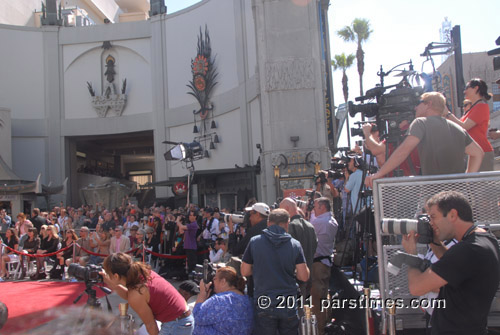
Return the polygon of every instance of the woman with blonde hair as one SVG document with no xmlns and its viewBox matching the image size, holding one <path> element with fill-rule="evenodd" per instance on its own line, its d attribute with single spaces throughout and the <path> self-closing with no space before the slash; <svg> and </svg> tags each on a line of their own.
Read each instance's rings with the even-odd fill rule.
<svg viewBox="0 0 500 335">
<path fill-rule="evenodd" d="M 47 227 L 46 232 L 47 230 L 47 235 L 42 240 L 40 245 L 40 249 L 37 250 L 37 255 L 41 255 L 48 254 L 52 253 L 58 250 L 59 244 L 59 236 L 57 230 L 55 226 L 52 225 Z M 44 268 L 45 261 L 45 257 L 36 257 L 37 272 L 29 278 L 33 280 L 46 279 L 45 266 Z M 53 258 L 52 259 L 56 260 L 56 256 L 49 256 Z"/>
<path fill-rule="evenodd" d="M 105 283 L 121 297 L 129 302 L 129 304 L 140 317 L 150 335 L 188 335 L 192 334 L 194 321 L 190 311 L 185 300 L 175 288 L 170 283 L 153 271 L 149 266 L 141 262 L 134 262 L 130 256 L 124 253 L 113 253 L 104 259 L 103 266 L 105 272 L 101 273 Z M 160 331 L 158 328 L 156 320 L 162 323 Z"/>
</svg>

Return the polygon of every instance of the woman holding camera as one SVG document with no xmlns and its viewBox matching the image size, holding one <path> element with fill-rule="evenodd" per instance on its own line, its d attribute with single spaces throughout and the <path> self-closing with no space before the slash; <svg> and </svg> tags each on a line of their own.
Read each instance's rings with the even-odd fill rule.
<svg viewBox="0 0 500 335">
<path fill-rule="evenodd" d="M 213 279 L 212 283 L 206 284 L 202 281 L 200 283 L 200 291 L 193 311 L 195 322 L 195 329 L 192 335 L 225 334 L 239 334 L 243 335 L 252 333 L 253 323 L 253 307 L 249 297 L 242 293 L 245 286 L 245 279 L 237 275 L 236 271 L 231 267 L 224 267 L 218 269 Z M 216 294 L 210 297 L 212 288 Z"/>
<path fill-rule="evenodd" d="M 166 335 L 170 334 L 175 335 L 187 335 L 192 334 L 194 321 L 193 317 L 184 299 L 176 289 L 168 282 L 156 273 L 147 265 L 141 262 L 134 262 L 130 256 L 124 253 L 114 253 L 104 259 L 103 266 L 105 272 L 101 273 L 105 283 L 121 297 L 126 300 L 142 320 L 147 330 L 150 335 Z M 159 331 L 155 320 L 162 322 L 161 328 Z"/>
</svg>

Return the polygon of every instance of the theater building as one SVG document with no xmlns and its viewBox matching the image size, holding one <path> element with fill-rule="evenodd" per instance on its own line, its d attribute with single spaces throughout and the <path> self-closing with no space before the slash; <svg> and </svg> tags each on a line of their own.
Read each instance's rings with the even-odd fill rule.
<svg viewBox="0 0 500 335">
<path fill-rule="evenodd" d="M 3 46 L 0 56 L 0 130 L 10 138 L 0 144 L 0 155 L 20 179 L 35 181 L 40 173 L 43 185 L 62 185 L 68 177 L 66 195 L 52 195 L 53 202 L 63 201 L 76 207 L 82 203 L 81 189 L 89 186 L 127 180 L 150 185 L 155 198 L 185 197 L 189 174 L 191 200 L 199 204 L 233 208 L 242 207 L 251 196 L 271 204 L 283 190 L 308 186 L 315 170 L 328 167 L 334 130 L 327 126 L 331 98 L 329 49 L 327 12 L 329 0 L 308 0 L 205 0 L 171 15 L 161 1 L 153 0 L 44 0 L 43 9 L 39 1 L 26 0 L 21 3 L 9 2 L 0 17 L 0 40 Z M 165 143 L 200 143 L 202 156 L 192 162 L 166 160 L 164 154 L 175 145 Z"/>
</svg>

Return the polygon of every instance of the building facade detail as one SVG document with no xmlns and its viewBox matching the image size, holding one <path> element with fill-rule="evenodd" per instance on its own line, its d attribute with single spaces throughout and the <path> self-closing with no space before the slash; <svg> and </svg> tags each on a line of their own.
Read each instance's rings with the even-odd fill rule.
<svg viewBox="0 0 500 335">
<path fill-rule="evenodd" d="M 313 63 L 312 59 L 287 59 L 274 62 L 269 62 L 265 65 L 266 85 L 266 91 L 284 90 L 305 89 L 314 88 L 315 83 Z"/>
<path fill-rule="evenodd" d="M 102 118 L 109 117 L 121 116 L 126 105 L 127 101 L 126 87 L 127 83 L 126 79 L 123 80 L 120 91 L 117 91 L 114 83 L 116 74 L 115 67 L 116 59 L 110 54 L 106 57 L 104 66 L 106 70 L 103 75 L 104 83 L 101 95 L 96 95 L 95 90 L 90 82 L 87 82 L 87 87 L 91 96 L 91 103 L 98 116 Z M 104 49 L 110 49 L 108 47 Z M 103 46 L 107 44 L 103 44 Z"/>
</svg>

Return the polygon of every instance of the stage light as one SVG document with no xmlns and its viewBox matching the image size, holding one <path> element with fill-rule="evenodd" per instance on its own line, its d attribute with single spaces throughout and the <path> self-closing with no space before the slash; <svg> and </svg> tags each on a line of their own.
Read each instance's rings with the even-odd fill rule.
<svg viewBox="0 0 500 335">
<path fill-rule="evenodd" d="M 175 144 L 174 147 L 167 151 L 164 155 L 165 160 L 197 160 L 203 158 L 203 149 L 199 143 L 195 141 L 191 143 L 178 143 L 165 141 L 164 143 Z"/>
</svg>

